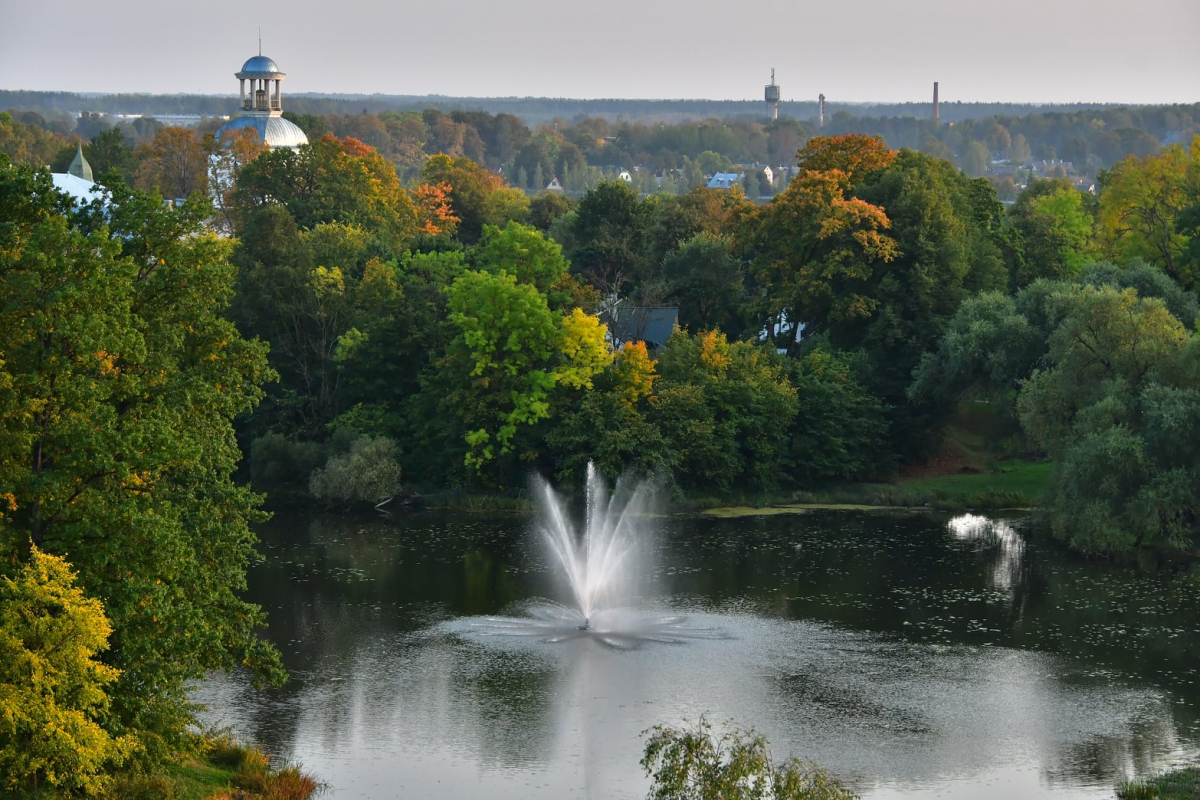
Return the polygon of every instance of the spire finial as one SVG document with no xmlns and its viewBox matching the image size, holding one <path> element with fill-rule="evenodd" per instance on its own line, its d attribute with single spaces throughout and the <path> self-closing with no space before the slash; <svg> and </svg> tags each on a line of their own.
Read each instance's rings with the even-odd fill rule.
<svg viewBox="0 0 1200 800">
<path fill-rule="evenodd" d="M 261 37 L 261 27 L 259 27 L 258 32 L 259 56 L 263 55 L 262 54 Z"/>
</svg>

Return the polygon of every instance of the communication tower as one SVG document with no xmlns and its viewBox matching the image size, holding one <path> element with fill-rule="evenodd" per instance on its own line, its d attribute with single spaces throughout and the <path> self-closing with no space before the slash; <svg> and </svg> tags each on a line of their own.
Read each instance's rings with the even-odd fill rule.
<svg viewBox="0 0 1200 800">
<path fill-rule="evenodd" d="M 767 104 L 767 111 L 768 119 L 773 120 L 778 119 L 779 106 L 780 100 L 780 87 L 776 85 L 774 68 L 771 69 L 771 83 L 765 87 L 764 97 Z"/>
<path fill-rule="evenodd" d="M 819 95 L 819 105 L 818 126 L 822 129 L 824 125 L 826 105 L 825 103 L 826 99 L 823 93 Z"/>
<path fill-rule="evenodd" d="M 940 125 L 939 89 L 939 83 L 935 81 L 933 84 L 933 100 L 932 117 L 934 125 Z"/>
</svg>

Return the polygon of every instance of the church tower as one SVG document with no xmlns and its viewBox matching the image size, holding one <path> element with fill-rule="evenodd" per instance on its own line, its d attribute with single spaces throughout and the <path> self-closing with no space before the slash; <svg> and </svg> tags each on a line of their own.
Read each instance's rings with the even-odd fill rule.
<svg viewBox="0 0 1200 800">
<path fill-rule="evenodd" d="M 283 117 L 281 82 L 286 76 L 271 58 L 261 55 L 261 47 L 259 55 L 249 58 L 234 76 L 239 79 L 241 102 L 239 116 L 229 121 L 216 132 L 218 140 L 226 136 L 237 136 L 242 129 L 251 128 L 258 132 L 261 141 L 272 149 L 287 147 L 294 149 L 308 141 L 302 130 Z"/>
</svg>

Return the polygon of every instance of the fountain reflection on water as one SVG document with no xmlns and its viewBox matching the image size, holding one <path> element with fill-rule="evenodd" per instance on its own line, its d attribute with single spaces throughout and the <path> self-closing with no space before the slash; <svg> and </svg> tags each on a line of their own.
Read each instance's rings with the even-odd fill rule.
<svg viewBox="0 0 1200 800">
<path fill-rule="evenodd" d="M 650 528 L 645 524 L 650 514 L 653 493 L 645 481 L 630 487 L 621 480 L 610 495 L 603 478 L 589 461 L 585 491 L 585 515 L 582 531 L 577 531 L 567 511 L 567 503 L 543 478 L 536 479 L 541 502 L 542 519 L 538 532 L 568 587 L 574 606 L 538 601 L 524 605 L 518 617 L 487 617 L 475 626 L 481 634 L 539 638 L 546 642 L 559 642 L 588 637 L 615 648 L 631 648 L 645 642 L 678 643 L 688 639 L 725 638 L 721 629 L 691 625 L 683 615 L 656 613 L 630 604 L 643 602 L 655 561 Z"/>
</svg>

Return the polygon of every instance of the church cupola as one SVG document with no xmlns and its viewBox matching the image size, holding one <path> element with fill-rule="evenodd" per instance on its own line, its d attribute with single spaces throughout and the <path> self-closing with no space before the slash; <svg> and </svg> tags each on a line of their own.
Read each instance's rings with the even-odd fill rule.
<svg viewBox="0 0 1200 800">
<path fill-rule="evenodd" d="M 281 72 L 273 60 L 260 54 L 247 60 L 240 71 L 235 74 L 241 84 L 241 114 L 263 114 L 278 115 L 282 114 L 281 92 L 281 83 L 286 74 Z M 249 94 L 247 90 L 247 82 L 249 82 Z"/>
<path fill-rule="evenodd" d="M 227 137 L 239 135 L 242 130 L 253 129 L 263 144 L 273 149 L 286 147 L 294 150 L 308 141 L 303 131 L 293 123 L 283 117 L 281 83 L 285 75 L 273 60 L 261 54 L 261 45 L 260 53 L 246 61 L 235 77 L 239 79 L 241 100 L 238 116 L 228 121 L 216 131 L 217 141 L 224 141 Z"/>
</svg>

